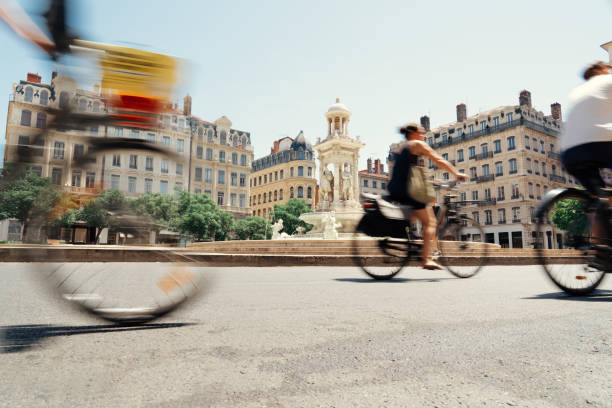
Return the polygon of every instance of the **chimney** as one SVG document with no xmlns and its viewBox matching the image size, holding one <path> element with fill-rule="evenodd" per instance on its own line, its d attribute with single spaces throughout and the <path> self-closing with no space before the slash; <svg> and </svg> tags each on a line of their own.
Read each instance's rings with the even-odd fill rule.
<svg viewBox="0 0 612 408">
<path fill-rule="evenodd" d="M 384 164 L 381 163 L 380 165 L 380 169 L 379 174 L 384 174 Z"/>
<path fill-rule="evenodd" d="M 28 73 L 27 76 L 27 82 L 36 83 L 40 84 L 41 82 L 41 76 L 40 76 L 37 74 L 32 73 Z"/>
<path fill-rule="evenodd" d="M 456 106 L 456 110 L 457 122 L 462 122 L 466 120 L 467 118 L 467 109 L 465 104 L 461 103 Z"/>
<path fill-rule="evenodd" d="M 192 97 L 188 94 L 184 97 L 183 114 L 186 116 L 191 116 L 192 104 Z"/>
<path fill-rule="evenodd" d="M 52 74 L 52 80 L 56 78 L 58 75 L 57 71 L 53 71 Z"/>
<path fill-rule="evenodd" d="M 428 116 L 422 116 L 420 119 L 421 126 L 424 127 L 427 132 L 430 131 L 430 120 Z"/>
<path fill-rule="evenodd" d="M 280 144 L 279 140 L 275 140 L 273 144 L 273 148 L 271 150 L 271 154 L 277 153 L 279 150 Z"/>
<path fill-rule="evenodd" d="M 562 117 L 561 106 L 559 103 L 555 102 L 556 103 L 551 104 L 551 114 L 553 118 L 553 119 L 562 121 Z"/>
<path fill-rule="evenodd" d="M 369 158 L 367 160 L 367 172 L 368 174 L 372 173 L 372 160 L 373 159 Z"/>
<path fill-rule="evenodd" d="M 374 173 L 377 174 L 379 173 L 380 161 L 379 159 L 376 159 L 374 163 Z"/>
<path fill-rule="evenodd" d="M 520 92 L 519 100 L 519 104 L 521 107 L 525 106 L 530 108 L 532 107 L 531 94 L 528 90 L 524 90 Z"/>
</svg>

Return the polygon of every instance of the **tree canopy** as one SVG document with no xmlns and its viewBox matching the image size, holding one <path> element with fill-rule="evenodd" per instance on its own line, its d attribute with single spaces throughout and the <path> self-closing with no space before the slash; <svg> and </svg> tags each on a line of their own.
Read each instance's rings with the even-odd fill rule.
<svg viewBox="0 0 612 408">
<path fill-rule="evenodd" d="M 563 230 L 575 235 L 580 235 L 586 233 L 589 226 L 588 220 L 583 203 L 577 200 L 572 199 L 560 200 L 555 204 L 555 208 L 552 215 L 552 219 L 553 223 Z"/>
<path fill-rule="evenodd" d="M 273 218 L 274 223 L 280 219 L 283 219 L 283 228 L 282 232 L 285 232 L 290 235 L 295 235 L 297 227 L 301 226 L 305 228 L 305 231 L 309 231 L 313 227 L 298 218 L 302 213 L 307 213 L 312 211 L 308 206 L 306 202 L 300 199 L 295 198 L 289 200 L 286 204 L 274 205 Z"/>
<path fill-rule="evenodd" d="M 264 218 L 256 216 L 251 216 L 238 221 L 235 224 L 234 230 L 237 238 L 241 240 L 261 240 L 270 239 L 272 234 L 272 229 L 270 224 Z"/>
</svg>

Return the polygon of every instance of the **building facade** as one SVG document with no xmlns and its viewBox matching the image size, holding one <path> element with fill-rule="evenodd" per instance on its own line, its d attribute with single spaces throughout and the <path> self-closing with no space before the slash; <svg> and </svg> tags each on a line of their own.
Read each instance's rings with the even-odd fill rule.
<svg viewBox="0 0 612 408">
<path fill-rule="evenodd" d="M 384 164 L 381 163 L 379 159 L 375 159 L 374 164 L 371 158 L 367 158 L 367 169 L 359 171 L 359 189 L 360 193 L 364 193 L 380 195 L 388 194 L 387 189 L 387 184 L 389 180 L 389 173 L 384 172 Z"/>
<path fill-rule="evenodd" d="M 250 204 L 253 216 L 270 217 L 275 204 L 285 204 L 289 199 L 296 198 L 303 199 L 311 209 L 316 206 L 316 188 L 317 184 L 315 176 L 316 166 L 312 147 L 301 131 L 296 138 L 285 137 L 274 142 L 270 154 L 253 162 L 251 172 L 251 191 Z"/>
<path fill-rule="evenodd" d="M 565 173 L 559 158 L 558 144 L 562 125 L 561 106 L 557 103 L 551 104 L 551 115 L 546 115 L 532 107 L 530 91 L 521 91 L 518 105 L 499 107 L 468 117 L 466 105 L 462 104 L 457 105 L 457 121 L 430 130 L 428 117 L 421 117 L 421 123 L 426 129 L 426 142 L 461 172 L 469 175 L 469 182 L 457 184 L 458 201 L 466 202 L 460 210 L 481 223 L 486 236 L 482 236 L 475 230 L 463 239 L 500 244 L 507 248 L 531 248 L 538 242 L 548 249 L 563 248 L 564 234 L 551 223 L 545 229 L 544 236 L 536 237 L 535 212 L 544 194 L 552 188 L 573 186 L 578 183 Z M 443 180 L 454 179 L 446 170 L 437 168 L 429 161 L 428 166 L 432 173 L 432 178 Z M 437 191 L 437 201 L 441 201 L 444 191 Z"/>
<path fill-rule="evenodd" d="M 208 193 L 222 209 L 240 218 L 250 215 L 247 198 L 249 194 L 249 173 L 253 157 L 250 133 L 231 128 L 232 124 L 224 115 L 212 124 L 191 115 L 191 96 L 186 96 L 182 110 L 176 104 L 166 107 L 157 119 L 157 126 L 152 129 L 114 126 L 91 126 L 86 131 L 58 130 L 49 131 L 38 155 L 32 158 L 32 170 L 41 176 L 51 178 L 53 184 L 68 191 L 82 195 L 90 195 L 101 189 L 114 189 L 122 191 L 130 198 L 146 193 L 171 194 L 182 189 L 197 193 Z M 98 86 L 92 91 L 79 89 L 75 80 L 70 77 L 53 74 L 51 84 L 42 83 L 40 76 L 30 73 L 25 81 L 13 84 L 7 115 L 5 163 L 16 160 L 19 146 L 30 144 L 53 118 L 49 110 L 68 107 L 79 113 L 104 115 L 109 111 Z M 110 138 L 117 137 L 132 138 L 158 144 L 173 152 L 172 156 L 141 151 L 111 151 L 96 155 L 85 165 L 75 166 L 73 162 L 89 151 L 88 141 L 90 137 Z"/>
</svg>

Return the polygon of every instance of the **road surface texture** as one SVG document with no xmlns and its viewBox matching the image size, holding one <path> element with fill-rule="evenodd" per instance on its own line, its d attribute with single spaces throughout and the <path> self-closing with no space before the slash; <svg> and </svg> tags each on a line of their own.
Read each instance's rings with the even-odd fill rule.
<svg viewBox="0 0 612 408">
<path fill-rule="evenodd" d="M 606 280 L 592 298 L 573 298 L 560 293 L 535 266 L 491 266 L 472 279 L 457 279 L 445 272 L 408 268 L 392 281 L 376 283 L 350 267 L 217 268 L 209 272 L 212 284 L 209 294 L 164 319 L 142 327 L 117 327 L 76 312 L 48 294 L 31 279 L 30 264 L 0 264 L 4 284 L 0 288 L 0 360 L 0 407 L 418 407 L 612 407 L 612 279 Z"/>
</svg>

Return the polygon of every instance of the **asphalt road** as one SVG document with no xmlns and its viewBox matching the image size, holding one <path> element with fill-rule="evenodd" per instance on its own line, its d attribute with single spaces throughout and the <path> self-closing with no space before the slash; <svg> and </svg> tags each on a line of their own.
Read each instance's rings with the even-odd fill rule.
<svg viewBox="0 0 612 408">
<path fill-rule="evenodd" d="M 32 281 L 28 264 L 0 264 L 0 309 L 0 407 L 450 407 L 612 407 L 612 278 L 605 281 L 593 298 L 571 298 L 560 293 L 535 266 L 490 267 L 471 279 L 457 279 L 442 271 L 430 272 L 411 267 L 390 282 L 376 282 L 366 278 L 355 268 L 220 268 L 209 272 L 212 287 L 206 296 L 156 323 L 139 327 L 115 327 L 72 310 Z"/>
</svg>

